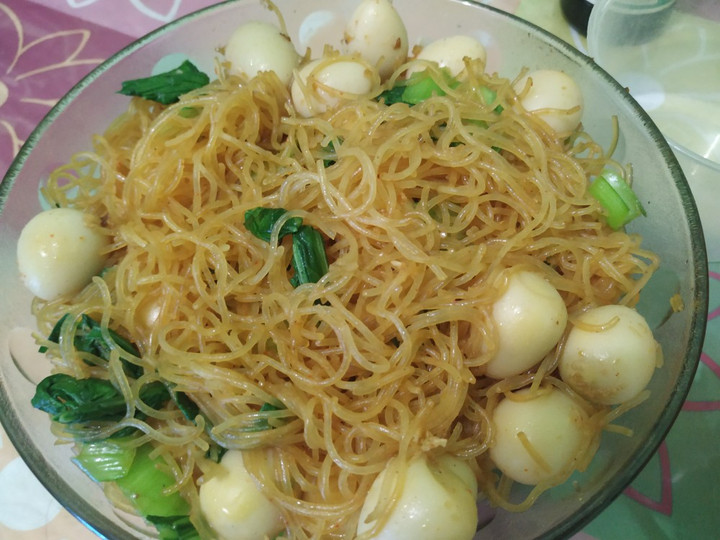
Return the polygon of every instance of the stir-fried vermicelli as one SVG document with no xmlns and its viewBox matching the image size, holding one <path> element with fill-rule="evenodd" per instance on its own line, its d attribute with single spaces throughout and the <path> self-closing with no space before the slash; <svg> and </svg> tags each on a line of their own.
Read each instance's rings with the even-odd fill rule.
<svg viewBox="0 0 720 540">
<path fill-rule="evenodd" d="M 245 467 L 265 495 L 279 510 L 288 535 L 294 538 L 353 538 L 370 487 L 390 463 L 400 480 L 415 457 L 455 456 L 465 462 L 492 503 L 523 509 L 538 493 L 589 463 L 612 407 L 582 398 L 556 372 L 563 340 L 530 369 L 505 377 L 487 377 L 487 365 L 498 350 L 498 324 L 492 310 L 517 272 L 534 272 L 558 291 L 571 318 L 591 308 L 611 304 L 633 305 L 657 264 L 656 256 L 640 248 L 640 237 L 607 227 L 601 204 L 588 192 L 588 180 L 608 167 L 622 171 L 582 130 L 562 137 L 521 106 L 512 80 L 484 72 L 484 63 L 468 61 L 456 84 L 448 85 L 437 67 L 427 67 L 444 91 L 412 106 L 377 99 L 378 91 L 344 100 L 330 110 L 306 118 L 295 113 L 288 87 L 272 71 L 248 78 L 220 71 L 218 79 L 167 106 L 134 97 L 127 111 L 95 140 L 95 151 L 79 154 L 52 175 L 43 193 L 50 205 L 79 209 L 95 218 L 97 227 L 108 239 L 106 269 L 79 293 L 50 301 L 36 300 L 33 307 L 45 336 L 69 312 L 56 340 L 45 341 L 58 371 L 79 378 L 109 379 L 128 404 L 123 420 L 69 426 L 54 424 L 60 438 L 99 441 L 127 427 L 136 428 L 123 444 L 138 447 L 149 442 L 176 479 L 175 488 L 190 502 L 190 517 L 199 531 L 209 534 L 199 506 L 198 486 L 218 471 L 216 456 L 226 450 L 241 450 Z M 488 454 L 494 440 L 493 411 L 501 399 L 527 387 L 534 396 L 556 389 L 571 397 L 585 415 L 583 441 L 570 464 L 542 482 L 525 503 L 508 503 L 508 486 Z M 326 272 L 316 281 L 299 280 L 293 234 L 282 234 L 283 227 L 300 223 L 319 237 L 327 258 Z M 97 321 L 105 337 L 110 329 L 136 346 L 138 355 L 110 340 L 107 363 L 75 348 L 76 323 L 83 314 Z M 139 398 L 140 390 L 158 380 L 196 407 L 189 416 L 177 399 L 154 408 Z M 372 515 L 379 531 L 400 496 L 403 482 L 387 482 Z M 264 240 L 248 229 L 248 211 L 284 208 Z M 383 86 L 389 89 L 409 65 L 403 64 Z M 481 86 L 494 92 L 491 103 L 479 98 Z M 129 375 L 128 363 L 143 369 Z"/>
</svg>

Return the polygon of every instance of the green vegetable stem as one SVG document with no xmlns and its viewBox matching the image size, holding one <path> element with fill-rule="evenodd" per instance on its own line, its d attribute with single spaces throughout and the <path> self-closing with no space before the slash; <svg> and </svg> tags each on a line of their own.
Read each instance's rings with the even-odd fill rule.
<svg viewBox="0 0 720 540">
<path fill-rule="evenodd" d="M 413 72 L 408 79 L 396 82 L 396 85 L 380 94 L 377 99 L 384 101 L 387 106 L 396 103 L 405 103 L 411 106 L 418 104 L 433 96 L 444 96 L 446 93 L 440 85 L 433 77 L 433 72 L 428 69 L 420 72 Z M 440 72 L 446 84 L 451 88 L 455 88 L 460 84 L 458 80 L 452 77 L 448 71 L 443 69 Z"/>
<path fill-rule="evenodd" d="M 162 458 L 150 458 L 152 447 L 149 443 L 136 448 L 125 441 L 104 440 L 104 441 L 82 443 L 79 454 L 72 460 L 96 482 L 114 481 L 143 517 L 158 530 L 159 538 L 167 540 L 188 540 L 200 538 L 189 518 L 189 503 L 177 492 L 168 493 L 164 491 L 175 484 L 175 477 L 166 469 Z"/>
<path fill-rule="evenodd" d="M 606 169 L 591 182 L 589 189 L 590 194 L 597 199 L 605 210 L 607 223 L 613 230 L 618 230 L 637 217 L 646 215 L 646 211 L 630 186 L 620 175 L 613 171 Z"/>
<path fill-rule="evenodd" d="M 99 441 L 92 441 L 80 444 L 80 452 L 71 460 L 96 482 L 113 481 L 126 475 L 129 471 L 136 454 L 136 448 L 115 439 L 108 439 Z"/>
<path fill-rule="evenodd" d="M 152 445 L 147 444 L 139 447 L 127 474 L 115 480 L 118 486 L 144 517 L 151 516 L 159 516 L 163 517 L 187 515 L 189 511 L 189 506 L 186 500 L 177 492 L 165 493 L 166 490 L 175 484 L 175 477 L 167 470 L 163 458 L 151 458 Z"/>
<path fill-rule="evenodd" d="M 191 522 L 189 516 L 184 515 L 178 516 L 146 516 L 148 522 L 155 526 L 158 531 L 160 540 L 195 540 L 200 538 L 199 534 Z"/>
</svg>

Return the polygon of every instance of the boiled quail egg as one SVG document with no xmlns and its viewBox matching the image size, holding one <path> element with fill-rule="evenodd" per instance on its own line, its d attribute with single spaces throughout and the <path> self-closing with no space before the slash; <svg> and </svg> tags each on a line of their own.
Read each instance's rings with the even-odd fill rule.
<svg viewBox="0 0 720 540">
<path fill-rule="evenodd" d="M 105 249 L 107 245 L 107 237 L 102 234 L 99 224 L 93 223 L 93 218 L 80 210 L 68 208 L 54 208 L 38 214 L 27 223 L 20 234 L 17 247 L 17 259 L 21 278 L 28 289 L 36 296 L 46 300 L 53 300 L 59 297 L 77 292 L 90 282 L 93 276 L 102 271 L 106 258 Z"/>
<path fill-rule="evenodd" d="M 493 411 L 494 438 L 489 453 L 490 457 L 499 470 L 516 482 L 532 485 L 545 481 L 556 483 L 564 480 L 564 474 L 575 469 L 578 458 L 587 447 L 591 432 L 588 428 L 588 418 L 581 406 L 565 393 L 555 388 L 547 388 L 533 396 L 531 389 L 523 389 L 501 400 Z"/>
<path fill-rule="evenodd" d="M 572 77 L 561 71 L 553 70 L 539 70 L 528 73 L 515 83 L 514 88 L 520 97 L 520 102 L 525 109 L 543 120 L 561 136 L 567 136 L 578 127 L 582 117 L 583 109 L 583 97 L 579 87 Z"/>
<path fill-rule="evenodd" d="M 252 78 L 261 72 L 273 71 L 283 83 L 288 84 L 292 76 L 293 71 L 299 63 L 300 58 L 288 36 L 284 35 L 279 28 L 269 23 L 257 21 L 251 21 L 240 26 L 233 32 L 225 47 L 225 56 L 231 65 L 231 72 L 240 73 Z"/>
<path fill-rule="evenodd" d="M 556 345 L 565 330 L 567 319 L 567 311 L 564 301 L 554 286 L 537 273 L 527 270 L 512 272 L 508 278 L 507 287 L 502 295 L 493 305 L 492 314 L 497 330 L 497 351 L 486 365 L 486 375 L 493 378 L 504 378 L 524 372 L 542 360 L 547 353 Z"/>
<path fill-rule="evenodd" d="M 590 309 L 577 317 L 563 347 L 559 362 L 560 377 L 577 392 L 593 402 L 610 405 L 622 403 L 636 397 L 648 384 L 661 357 L 661 350 L 644 318 L 635 309 L 620 305 L 608 305 Z"/>
<path fill-rule="evenodd" d="M 474 59 L 479 59 L 484 62 L 486 59 L 486 51 L 483 45 L 479 41 L 472 37 L 465 35 L 457 35 L 436 40 L 424 47 L 417 57 L 420 60 L 424 60 L 437 63 L 439 67 L 447 69 L 452 76 L 456 76 L 465 69 L 465 58 Z"/>
<path fill-rule="evenodd" d="M 374 87 L 379 86 L 379 78 L 376 70 L 363 61 L 350 57 L 339 57 L 318 59 L 311 61 L 300 69 L 291 86 L 291 95 L 294 107 L 300 116 L 307 117 L 322 113 L 336 107 L 345 99 L 352 99 L 360 95 L 364 95 L 371 91 Z"/>
<path fill-rule="evenodd" d="M 222 540 L 255 540 L 268 537 L 273 537 L 283 529 L 284 525 L 280 511 L 261 491 L 245 467 L 241 450 L 229 450 L 223 457 L 220 463 L 220 471 L 202 483 L 199 489 L 200 508 L 207 521 Z"/>
<path fill-rule="evenodd" d="M 441 538 L 445 540 L 471 540 L 475 533 L 478 521 L 476 501 L 477 491 L 477 481 L 472 470 L 465 461 L 450 455 L 445 455 L 438 457 L 418 456 L 408 463 L 400 496 L 387 521 L 376 535 L 371 537 L 375 540 L 435 540 Z M 388 479 L 388 485 L 394 487 L 394 480 L 387 477 L 397 474 L 396 461 L 392 459 L 371 486 L 361 511 L 358 526 L 358 535 L 370 531 L 376 522 L 370 516 L 380 502 L 383 483 Z"/>
<path fill-rule="evenodd" d="M 346 27 L 344 39 L 348 53 L 358 53 L 371 65 L 376 67 L 380 75 L 384 79 L 388 77 L 406 60 L 408 52 L 408 38 L 406 29 L 402 20 L 389 0 L 363 0 L 355 10 Z"/>
</svg>

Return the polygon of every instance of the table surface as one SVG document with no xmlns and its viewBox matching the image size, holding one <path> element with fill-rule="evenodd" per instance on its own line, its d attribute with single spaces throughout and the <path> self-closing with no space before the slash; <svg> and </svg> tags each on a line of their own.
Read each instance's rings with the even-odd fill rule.
<svg viewBox="0 0 720 540">
<path fill-rule="evenodd" d="M 138 37 L 180 16 L 214 3 L 208 0 L 0 0 L 0 174 L 4 174 L 23 142 L 48 110 L 71 86 L 103 60 Z M 710 262 L 710 309 L 706 341 L 699 368 L 688 398 L 674 426 L 654 457 L 636 479 L 612 505 L 577 535 L 576 540 L 628 538 L 704 539 L 718 538 L 720 529 L 720 448 L 717 435 L 720 429 L 720 262 Z M 0 540 L 59 540 L 63 539 L 90 540 L 96 537 L 51 497 L 18 456 L 17 452 L 0 427 Z M 486 0 L 488 4 L 510 11 L 547 29 L 585 51 L 585 39 L 570 29 L 561 14 L 559 0 Z"/>
</svg>

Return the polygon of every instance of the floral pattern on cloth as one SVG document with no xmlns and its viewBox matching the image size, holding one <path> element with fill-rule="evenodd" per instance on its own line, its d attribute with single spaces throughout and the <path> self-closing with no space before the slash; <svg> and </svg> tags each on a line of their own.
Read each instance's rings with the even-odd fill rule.
<svg viewBox="0 0 720 540">
<path fill-rule="evenodd" d="M 22 144 L 53 105 L 79 80 L 110 55 L 131 41 L 130 37 L 113 30 L 96 27 L 66 15 L 35 6 L 29 7 L 29 0 L 2 0 L 0 4 L 0 69 L 0 170 L 4 174 Z"/>
</svg>

